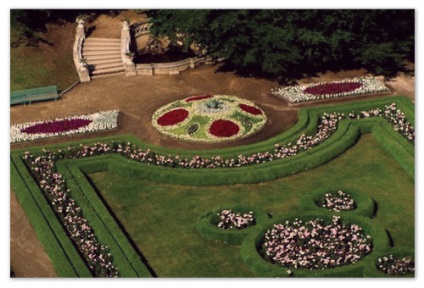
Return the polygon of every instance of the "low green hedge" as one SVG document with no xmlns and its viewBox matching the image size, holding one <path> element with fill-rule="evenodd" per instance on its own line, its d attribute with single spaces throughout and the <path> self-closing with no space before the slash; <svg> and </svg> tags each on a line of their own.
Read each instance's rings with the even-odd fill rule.
<svg viewBox="0 0 424 288">
<path fill-rule="evenodd" d="M 415 261 L 415 254 L 413 250 L 405 247 L 396 247 L 387 251 L 379 253 L 374 255 L 374 265 L 371 265 L 368 269 L 364 270 L 364 277 L 369 277 L 382 278 L 380 277 L 406 278 L 415 277 L 415 273 L 411 274 L 402 275 L 396 276 L 390 276 L 381 271 L 377 269 L 378 263 L 378 259 L 381 257 L 386 257 L 392 254 L 395 258 L 410 257 Z"/>
<path fill-rule="evenodd" d="M 74 245 L 72 243 L 42 192 L 18 155 L 13 155 L 11 159 L 11 185 L 20 203 L 36 233 L 38 238 L 43 245 L 51 260 L 56 273 L 60 277 L 91 277 L 91 274 Z"/>
<path fill-rule="evenodd" d="M 242 243 L 241 250 L 241 256 L 246 265 L 259 276 L 264 277 L 289 277 L 287 270 L 292 271 L 294 277 L 363 277 L 363 269 L 368 269 L 368 267 L 374 263 L 374 255 L 379 255 L 389 250 L 390 245 L 388 237 L 384 229 L 375 224 L 368 218 L 355 215 L 343 215 L 342 218 L 344 224 L 358 224 L 363 228 L 364 232 L 372 237 L 373 243 L 373 251 L 356 263 L 341 266 L 329 269 L 317 270 L 287 268 L 273 264 L 267 261 L 260 255 L 259 250 L 266 230 L 272 228 L 274 224 L 283 223 L 287 220 L 292 221 L 297 218 L 303 221 L 307 221 L 320 218 L 327 222 L 331 222 L 332 216 L 326 213 L 316 213 L 314 214 L 302 214 L 295 216 L 289 215 L 276 218 L 271 220 L 268 224 L 263 226 L 262 229 L 258 229 L 256 233 L 249 234 Z"/>
<path fill-rule="evenodd" d="M 62 160 L 57 163 L 58 171 L 65 175 L 68 185 L 76 202 L 81 208 L 84 213 L 84 216 L 88 221 L 96 233 L 100 243 L 107 245 L 113 257 L 114 264 L 118 267 L 121 277 L 153 277 L 149 271 L 129 242 L 127 238 L 99 196 L 87 180 L 85 176 L 81 171 L 86 167 L 92 171 L 100 171 L 105 167 L 104 162 L 100 159 L 86 158 L 75 160 Z"/>
<path fill-rule="evenodd" d="M 203 238 L 214 241 L 223 242 L 230 244 L 241 244 L 244 238 L 250 233 L 254 230 L 260 225 L 267 222 L 269 218 L 268 214 L 258 207 L 231 206 L 233 207 L 217 208 L 213 209 L 200 217 L 196 224 L 196 228 L 199 233 Z M 254 211 L 255 220 L 255 224 L 244 229 L 223 229 L 216 227 L 220 220 L 217 214 L 225 209 L 230 209 L 236 213 L 246 213 L 250 211 Z"/>
<path fill-rule="evenodd" d="M 361 192 L 344 187 L 321 187 L 317 189 L 308 193 L 304 194 L 301 200 L 301 207 L 306 211 L 316 211 L 320 213 L 326 213 L 334 215 L 338 215 L 343 216 L 347 214 L 353 214 L 366 217 L 373 218 L 375 214 L 375 202 L 368 194 L 366 190 Z M 337 190 L 342 190 L 342 191 L 351 195 L 356 204 L 356 208 L 352 210 L 348 211 L 335 212 L 319 206 L 319 204 L 322 200 L 325 193 L 339 191 Z"/>
<path fill-rule="evenodd" d="M 414 178 L 414 147 L 381 118 L 351 120 L 340 120 L 338 130 L 320 145 L 308 151 L 304 151 L 295 156 L 258 165 L 228 169 L 177 169 L 148 165 L 130 160 L 116 154 L 112 155 L 97 156 L 93 158 L 99 160 L 83 159 L 77 160 L 87 173 L 108 169 L 118 174 L 166 183 L 193 185 L 217 185 L 243 183 L 255 183 L 275 179 L 317 167 L 337 157 L 354 145 L 362 133 L 373 133 L 383 148 L 395 158 L 410 177 Z M 13 150 L 11 160 L 11 185 L 50 257 L 59 276 L 70 277 L 89 277 L 91 274 L 55 216 L 47 201 L 20 158 L 25 151 L 36 154 L 41 154 L 41 147 Z M 299 110 L 299 120 L 296 125 L 286 132 L 259 143 L 223 149 L 199 150 L 178 150 L 156 146 L 143 142 L 131 135 L 125 135 L 86 139 L 63 144 L 49 145 L 43 148 L 51 150 L 65 149 L 69 146 L 89 145 L 99 141 L 105 143 L 112 141 L 119 143 L 130 142 L 144 149 L 150 148 L 158 154 L 169 155 L 179 155 L 184 158 L 190 158 L 196 155 L 207 157 L 219 155 L 224 158 L 235 157 L 240 154 L 250 154 L 272 150 L 275 143 L 283 144 L 294 141 L 303 133 L 309 134 L 316 131 L 318 119 L 323 112 L 337 112 L 346 113 L 377 108 L 396 102 L 411 123 L 415 122 L 413 104 L 405 96 L 394 96 L 332 106 L 327 105 Z M 88 183 L 81 184 L 82 178 L 79 176 L 70 182 L 79 192 L 78 202 L 91 211 L 87 213 L 96 227 L 99 222 L 99 228 L 95 228 L 96 233 L 100 233 L 99 239 L 116 244 L 113 249 L 122 249 L 122 261 L 136 262 L 140 259 L 133 259 L 135 251 L 123 240 L 122 235 L 116 237 L 112 234 L 119 230 L 112 216 L 99 207 L 103 204 Z M 147 276 L 143 267 L 134 263 L 133 271 Z M 359 269 L 354 268 L 354 273 L 359 273 Z M 78 175 L 77 168 L 71 168 Z M 111 222 L 114 229 L 108 229 Z M 215 177 L 210 177 L 212 172 Z M 105 222 L 104 217 L 110 222 Z M 72 177 L 71 173 L 65 172 Z"/>
</svg>

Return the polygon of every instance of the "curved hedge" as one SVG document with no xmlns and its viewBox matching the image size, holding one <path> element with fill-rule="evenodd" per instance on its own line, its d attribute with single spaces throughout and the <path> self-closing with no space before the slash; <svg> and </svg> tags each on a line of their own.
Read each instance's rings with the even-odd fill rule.
<svg viewBox="0 0 424 288">
<path fill-rule="evenodd" d="M 338 215 L 343 216 L 347 214 L 353 214 L 373 218 L 375 213 L 375 203 L 373 199 L 364 191 L 360 192 L 349 188 L 339 187 L 322 187 L 303 195 L 301 202 L 303 208 L 308 211 L 316 211 L 320 213 L 325 213 Z M 340 190 L 351 195 L 357 206 L 354 210 L 335 212 L 322 207 L 320 207 L 318 203 L 322 200 L 325 193 L 337 191 Z"/>
<path fill-rule="evenodd" d="M 253 232 L 259 226 L 264 223 L 266 223 L 269 218 L 268 214 L 258 207 L 232 206 L 233 207 L 217 208 L 213 209 L 200 217 L 199 218 L 196 224 L 196 228 L 199 233 L 203 238 L 214 241 L 223 242 L 230 244 L 241 244 L 243 240 L 248 234 Z M 237 213 L 245 213 L 253 210 L 255 217 L 255 224 L 244 229 L 222 229 L 217 227 L 219 220 L 218 213 L 225 209 L 230 209 Z"/>
<path fill-rule="evenodd" d="M 144 177 L 145 179 L 167 183 L 189 185 L 214 185 L 244 183 L 255 183 L 275 179 L 317 167 L 337 157 L 354 145 L 362 133 L 372 133 L 385 150 L 397 161 L 410 177 L 414 179 L 414 146 L 393 130 L 389 123 L 381 118 L 367 118 L 352 121 L 348 120 L 339 121 L 337 130 L 320 145 L 291 157 L 277 160 L 258 165 L 227 169 L 227 168 L 189 170 L 155 166 L 132 161 L 117 154 L 113 155 L 97 156 L 91 159 L 74 160 L 76 165 L 81 164 L 86 171 L 107 169 L 121 175 L 133 177 Z M 91 275 L 39 188 L 21 159 L 21 155 L 26 151 L 37 154 L 41 152 L 40 146 L 36 148 L 13 150 L 11 160 L 11 185 L 50 257 L 58 275 L 68 277 L 87 277 Z M 320 114 L 324 112 L 340 112 L 345 113 L 382 107 L 393 102 L 403 111 L 410 122 L 414 123 L 414 108 L 409 99 L 403 96 L 394 96 L 332 106 L 327 105 L 299 110 L 299 119 L 296 125 L 289 130 L 274 137 L 258 143 L 224 149 L 198 150 L 182 150 L 165 148 L 146 143 L 130 135 L 124 135 L 93 139 L 81 140 L 77 142 L 50 145 L 42 147 L 50 150 L 61 149 L 82 144 L 88 145 L 100 141 L 114 141 L 118 143 L 130 142 L 145 149 L 149 148 L 159 154 L 166 155 L 170 154 L 190 158 L 196 155 L 207 157 L 218 155 L 224 158 L 235 157 L 241 153 L 245 154 L 270 151 L 275 143 L 286 143 L 295 141 L 301 133 L 310 134 L 316 131 Z M 103 218 L 113 222 L 113 217 L 104 214 L 101 207 L 91 219 L 93 224 L 100 233 L 100 238 L 110 247 L 116 247 L 118 254 L 117 259 L 131 262 L 136 261 L 131 246 L 126 244 L 121 235 L 114 239 L 113 234 L 120 229 L 117 225 L 106 225 Z M 75 177 L 75 182 L 71 181 L 71 185 L 79 186 L 81 196 L 77 201 L 87 209 L 99 201 L 93 194 L 86 195 L 86 191 L 91 191 L 86 184 L 80 184 L 81 177 Z M 338 275 L 349 276 L 362 274 L 362 265 L 352 265 L 349 270 L 354 274 L 338 272 Z M 142 271 L 146 268 L 135 264 L 134 271 Z M 263 271 L 262 275 L 273 274 L 272 270 Z M 254 257 L 246 257 L 247 262 L 256 261 Z M 244 241 L 251 238 L 250 234 Z M 95 158 L 102 162 L 94 161 Z M 210 177 L 212 172 L 214 177 Z"/>
<path fill-rule="evenodd" d="M 388 237 L 384 229 L 373 223 L 369 218 L 353 215 L 343 215 L 342 218 L 343 223 L 354 223 L 359 225 L 363 228 L 364 232 L 372 237 L 373 243 L 373 251 L 356 263 L 328 269 L 320 270 L 297 269 L 278 266 L 267 261 L 260 255 L 259 250 L 265 231 L 272 227 L 277 223 L 282 223 L 287 220 L 292 221 L 297 218 L 306 221 L 318 218 L 322 218 L 327 222 L 331 222 L 332 216 L 326 213 L 317 213 L 313 214 L 302 214 L 295 216 L 288 215 L 279 217 L 271 220 L 268 224 L 257 230 L 259 232 L 250 234 L 244 239 L 241 249 L 241 256 L 246 265 L 259 276 L 266 277 L 287 277 L 291 276 L 286 271 L 291 269 L 294 277 L 362 277 L 364 268 L 373 264 L 375 255 L 379 255 L 388 249 L 390 245 Z"/>
</svg>

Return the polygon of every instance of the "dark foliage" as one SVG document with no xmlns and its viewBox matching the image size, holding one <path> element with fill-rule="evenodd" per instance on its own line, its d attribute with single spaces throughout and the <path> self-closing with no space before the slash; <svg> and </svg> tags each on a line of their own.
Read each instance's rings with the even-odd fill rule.
<svg viewBox="0 0 424 288">
<path fill-rule="evenodd" d="M 390 77 L 403 69 L 405 60 L 414 61 L 414 25 L 415 19 L 414 10 L 151 10 L 146 11 L 153 24 L 151 31 L 156 36 L 168 36 L 173 43 L 183 39 L 186 50 L 193 43 L 200 44 L 210 56 L 226 58 L 224 70 L 233 70 L 244 75 L 277 78 L 283 81 L 328 70 L 337 70 L 363 67 L 372 72 Z"/>
</svg>

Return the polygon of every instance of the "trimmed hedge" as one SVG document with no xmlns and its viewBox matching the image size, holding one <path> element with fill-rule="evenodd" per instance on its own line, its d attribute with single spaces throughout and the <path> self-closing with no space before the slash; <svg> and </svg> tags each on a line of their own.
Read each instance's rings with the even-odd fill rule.
<svg viewBox="0 0 424 288">
<path fill-rule="evenodd" d="M 364 232 L 372 237 L 373 245 L 373 251 L 356 263 L 323 270 L 315 270 L 287 268 L 273 264 L 267 261 L 260 255 L 259 250 L 262 243 L 265 232 L 275 224 L 279 223 L 283 223 L 287 220 L 292 221 L 296 218 L 306 221 L 320 218 L 327 222 L 331 222 L 332 216 L 326 213 L 317 213 L 313 214 L 302 214 L 295 216 L 286 215 L 271 220 L 268 224 L 263 226 L 256 234 L 249 234 L 244 240 L 241 247 L 241 256 L 246 265 L 259 276 L 266 277 L 287 277 L 291 276 L 285 271 L 291 270 L 294 277 L 362 277 L 364 268 L 370 266 L 374 261 L 374 255 L 379 255 L 389 249 L 390 245 L 388 237 L 384 229 L 375 224 L 369 218 L 353 215 L 342 215 L 342 221 L 346 224 L 357 224 L 363 228 Z"/>
<path fill-rule="evenodd" d="M 353 190 L 349 188 L 341 187 L 322 187 L 304 195 L 301 201 L 301 207 L 308 211 L 316 211 L 320 213 L 325 213 L 333 215 L 339 215 L 343 217 L 347 214 L 353 214 L 366 217 L 373 218 L 375 214 L 375 203 L 373 199 L 364 191 L 361 192 Z M 355 209 L 347 211 L 335 212 L 322 207 L 320 207 L 318 203 L 322 200 L 325 193 L 339 191 L 337 190 L 341 190 L 346 193 L 350 194 L 357 205 Z"/>
<path fill-rule="evenodd" d="M 95 231 L 100 243 L 107 245 L 113 257 L 113 262 L 118 268 L 122 277 L 153 277 L 141 260 L 139 256 L 129 242 L 127 238 L 112 216 L 99 196 L 87 180 L 85 176 L 81 171 L 86 167 L 93 172 L 104 170 L 105 166 L 103 161 L 90 158 L 75 160 L 62 160 L 57 163 L 57 167 L 59 172 L 66 176 L 67 183 L 75 200 L 84 212 L 84 216 L 88 221 Z"/>
<path fill-rule="evenodd" d="M 36 233 L 38 238 L 43 245 L 51 260 L 56 273 L 60 277 L 91 277 L 91 274 L 74 245 L 72 243 L 42 192 L 34 180 L 24 164 L 18 155 L 13 155 L 11 159 L 11 185 L 21 205 Z"/>
<path fill-rule="evenodd" d="M 140 259 L 133 258 L 136 253 L 104 205 L 77 166 L 81 166 L 87 173 L 106 170 L 122 175 L 166 183 L 192 185 L 217 185 L 243 183 L 254 183 L 271 180 L 297 173 L 317 167 L 337 157 L 354 145 L 362 133 L 373 133 L 384 149 L 398 162 L 411 178 L 414 178 L 414 146 L 391 128 L 387 121 L 381 118 L 351 120 L 340 120 L 338 128 L 327 140 L 310 150 L 301 152 L 295 156 L 262 164 L 238 168 L 198 169 L 177 169 L 148 165 L 130 160 L 116 154 L 110 154 L 89 159 L 80 159 L 69 163 L 69 169 L 65 169 L 65 177 L 70 177 L 70 185 L 77 190 L 79 204 L 85 207 L 83 214 L 88 216 L 99 238 L 119 254 L 113 256 L 125 266 L 130 263 L 135 274 L 148 276 L 146 267 L 140 264 Z M 42 193 L 25 166 L 20 157 L 26 151 L 36 154 L 40 153 L 41 147 L 13 150 L 11 160 L 11 184 L 18 198 L 51 259 L 58 275 L 65 277 L 87 277 L 91 275 Z M 303 133 L 309 134 L 316 132 L 319 116 L 324 112 L 337 112 L 346 113 L 377 108 L 396 102 L 411 123 L 415 121 L 413 104 L 405 96 L 394 96 L 332 106 L 327 105 L 299 110 L 299 120 L 295 126 L 279 135 L 258 143 L 224 149 L 202 150 L 181 150 L 164 148 L 145 143 L 131 135 L 126 135 L 89 139 L 71 143 L 50 145 L 44 148 L 51 150 L 64 149 L 68 146 L 88 145 L 98 141 L 122 143 L 130 142 L 144 149 L 149 148 L 157 154 L 169 155 L 178 155 L 185 158 L 191 158 L 196 155 L 207 157 L 219 155 L 224 158 L 235 157 L 240 154 L 250 154 L 272 150 L 275 143 L 282 144 L 295 141 Z M 350 267 L 346 276 L 358 275 L 363 272 L 361 266 Z M 281 275 L 281 268 L 277 274 L 264 270 L 262 275 Z M 257 260 L 248 258 L 248 262 Z M 337 274 L 343 276 L 343 271 Z M 210 177 L 212 172 L 215 177 Z M 321 276 L 328 272 L 322 272 Z"/>
<path fill-rule="evenodd" d="M 200 217 L 199 218 L 196 224 L 196 228 L 200 235 L 205 239 L 214 241 L 223 242 L 236 245 L 241 244 L 244 238 L 250 233 L 256 229 L 260 225 L 267 222 L 269 218 L 268 214 L 261 209 L 255 206 L 254 207 L 234 206 L 233 207 L 217 208 L 213 209 Z M 223 229 L 216 227 L 220 220 L 217 214 L 225 209 L 230 209 L 236 213 L 246 213 L 253 210 L 255 217 L 255 224 L 246 228 L 242 229 Z"/>
</svg>

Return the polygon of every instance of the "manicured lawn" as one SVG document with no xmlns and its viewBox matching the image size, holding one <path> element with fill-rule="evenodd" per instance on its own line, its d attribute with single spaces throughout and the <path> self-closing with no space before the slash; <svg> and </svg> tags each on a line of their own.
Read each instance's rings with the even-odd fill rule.
<svg viewBox="0 0 424 288">
<path fill-rule="evenodd" d="M 338 158 L 316 169 L 306 172 L 272 181 L 257 184 L 207 187 L 200 187 L 164 184 L 138 179 L 122 177 L 108 172 L 102 172 L 89 175 L 94 183 L 140 250 L 159 277 L 243 277 L 256 276 L 242 262 L 238 246 L 215 243 L 200 238 L 195 228 L 197 218 L 214 207 L 240 205 L 246 206 L 255 205 L 274 215 L 291 213 L 295 215 L 302 211 L 300 200 L 304 194 L 317 188 L 329 186 L 334 187 L 341 186 L 369 194 L 378 204 L 377 216 L 372 220 L 387 228 L 396 246 L 414 247 L 414 180 L 408 177 L 395 160 L 382 149 L 370 133 L 362 136 L 357 145 Z M 213 178 L 213 170 L 209 175 Z"/>
</svg>

